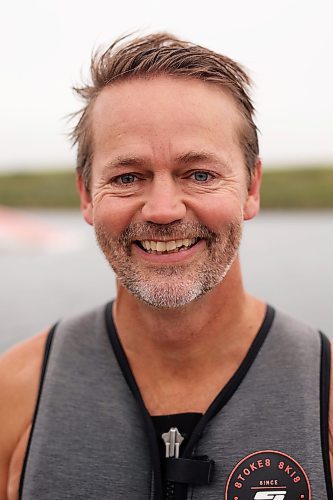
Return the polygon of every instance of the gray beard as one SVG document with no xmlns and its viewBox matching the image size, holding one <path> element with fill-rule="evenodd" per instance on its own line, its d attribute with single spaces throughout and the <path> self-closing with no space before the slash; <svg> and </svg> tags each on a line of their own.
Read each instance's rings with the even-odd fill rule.
<svg viewBox="0 0 333 500">
<path fill-rule="evenodd" d="M 184 306 L 197 299 L 211 290 L 221 283 L 228 272 L 237 255 L 241 239 L 243 219 L 239 218 L 233 222 L 225 226 L 222 234 L 216 234 L 210 231 L 206 226 L 196 223 L 175 222 L 164 226 L 150 223 L 132 224 L 125 229 L 118 238 L 113 238 L 108 232 L 106 226 L 99 224 L 95 224 L 96 237 L 98 244 L 122 285 L 137 298 L 155 308 L 176 308 Z M 144 240 L 172 238 L 176 235 L 186 235 L 186 237 L 197 237 L 206 239 L 207 249 L 206 254 L 201 261 L 192 263 L 168 265 L 153 268 L 138 263 L 131 255 L 131 246 L 134 240 Z"/>
</svg>

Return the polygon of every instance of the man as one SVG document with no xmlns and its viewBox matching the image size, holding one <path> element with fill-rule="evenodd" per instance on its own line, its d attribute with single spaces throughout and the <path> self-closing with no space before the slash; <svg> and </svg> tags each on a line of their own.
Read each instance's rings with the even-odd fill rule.
<svg viewBox="0 0 333 500">
<path fill-rule="evenodd" d="M 72 137 L 78 145 L 77 179 L 84 219 L 95 228 L 97 241 L 117 275 L 117 300 L 81 316 L 64 320 L 50 330 L 14 348 L 1 360 L 1 399 L 0 422 L 1 498 L 8 499 L 182 499 L 332 499 L 329 459 L 328 400 L 330 349 L 326 338 L 244 292 L 238 253 L 243 223 L 258 213 L 261 172 L 253 107 L 248 94 L 249 79 L 241 67 L 226 57 L 162 33 L 133 40 L 118 41 L 92 61 L 92 84 L 77 90 L 86 102 Z"/>
</svg>

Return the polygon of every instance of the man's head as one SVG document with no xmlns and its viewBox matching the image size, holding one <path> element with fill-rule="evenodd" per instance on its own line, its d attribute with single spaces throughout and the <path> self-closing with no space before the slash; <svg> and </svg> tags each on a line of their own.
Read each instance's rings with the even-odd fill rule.
<svg viewBox="0 0 333 500">
<path fill-rule="evenodd" d="M 118 82 L 135 78 L 148 79 L 158 76 L 168 76 L 185 79 L 193 79 L 214 84 L 230 94 L 233 98 L 243 119 L 238 134 L 239 143 L 244 155 L 244 159 L 250 181 L 259 152 L 256 126 L 253 119 L 254 109 L 249 94 L 250 81 L 248 76 L 239 64 L 225 56 L 214 52 L 206 48 L 180 40 L 169 34 L 159 33 L 133 39 L 126 37 L 117 40 L 103 53 L 98 52 L 93 56 L 91 66 L 91 84 L 75 89 L 85 102 L 85 106 L 79 114 L 79 120 L 72 134 L 73 142 L 78 145 L 77 160 L 77 172 L 83 179 L 86 190 L 90 189 L 91 168 L 94 151 L 94 139 L 91 118 L 91 111 L 98 96 L 105 87 L 111 86 Z"/>
<path fill-rule="evenodd" d="M 206 49 L 194 48 L 195 63 L 192 59 L 192 46 L 178 42 L 163 36 L 132 42 L 128 48 L 130 55 L 120 48 L 126 60 L 131 59 L 130 67 L 118 56 L 115 60 L 107 53 L 92 66 L 96 74 L 104 76 L 98 92 L 96 76 L 94 87 L 90 87 L 90 101 L 76 130 L 83 134 L 78 156 L 87 160 L 78 165 L 78 181 L 81 197 L 81 207 L 86 221 L 94 225 L 98 242 L 123 287 L 142 300 L 156 307 L 172 308 L 185 305 L 220 285 L 235 260 L 240 242 L 243 220 L 255 217 L 259 206 L 260 163 L 256 154 L 249 155 L 249 137 L 256 136 L 252 115 L 252 106 L 240 81 L 245 85 L 247 80 L 242 70 L 228 59 L 209 53 L 216 66 L 210 72 L 205 57 Z M 148 69 L 158 65 L 159 70 L 144 71 L 146 59 L 149 59 Z M 219 84 L 212 78 L 216 72 L 219 76 Z M 186 55 L 189 51 L 191 57 L 186 66 Z M 120 77 L 111 76 L 118 68 Z M 206 79 L 198 78 L 197 74 L 205 75 Z M 233 272 L 235 283 L 240 281 Z M 171 73 L 170 66 L 174 67 L 175 74 Z M 226 85 L 220 85 L 223 76 Z M 133 74 L 133 66 L 139 69 Z"/>
</svg>

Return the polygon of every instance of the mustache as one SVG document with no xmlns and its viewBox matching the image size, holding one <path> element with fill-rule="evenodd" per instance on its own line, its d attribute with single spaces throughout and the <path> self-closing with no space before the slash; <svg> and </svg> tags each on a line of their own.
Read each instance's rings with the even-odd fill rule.
<svg viewBox="0 0 333 500">
<path fill-rule="evenodd" d="M 217 240 L 217 234 L 212 231 L 206 226 L 197 222 L 175 221 L 171 223 L 163 225 L 149 222 L 145 223 L 132 223 L 123 230 L 118 239 L 118 242 L 123 245 L 130 245 L 133 241 L 140 240 L 159 240 L 161 241 L 169 239 L 177 240 L 185 238 L 191 239 L 194 238 L 201 238 L 206 239 L 208 243 L 212 242 Z"/>
</svg>

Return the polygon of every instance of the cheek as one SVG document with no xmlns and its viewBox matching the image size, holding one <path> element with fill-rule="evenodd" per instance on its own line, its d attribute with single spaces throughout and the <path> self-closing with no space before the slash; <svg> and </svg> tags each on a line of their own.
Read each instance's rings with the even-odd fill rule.
<svg viewBox="0 0 333 500">
<path fill-rule="evenodd" d="M 236 191 L 227 191 L 206 197 L 200 196 L 184 200 L 187 207 L 188 216 L 204 224 L 214 231 L 218 232 L 222 226 L 243 218 L 241 193 Z M 118 235 L 132 223 L 138 222 L 142 222 L 141 215 L 142 203 L 138 199 L 124 198 L 115 198 L 108 196 L 95 201 L 93 209 L 93 225 L 101 225 L 106 228 L 110 234 Z"/>
<path fill-rule="evenodd" d="M 222 226 L 240 219 L 243 220 L 243 213 L 242 204 L 239 198 L 233 197 L 220 196 L 207 201 L 205 204 L 193 206 L 193 211 L 197 219 L 215 232 L 219 232 Z"/>
<path fill-rule="evenodd" d="M 102 225 L 107 228 L 110 233 L 117 235 L 123 231 L 133 220 L 136 210 L 132 203 L 127 200 L 116 199 L 108 198 L 110 199 L 105 199 L 94 205 L 93 216 L 93 225 Z"/>
</svg>

